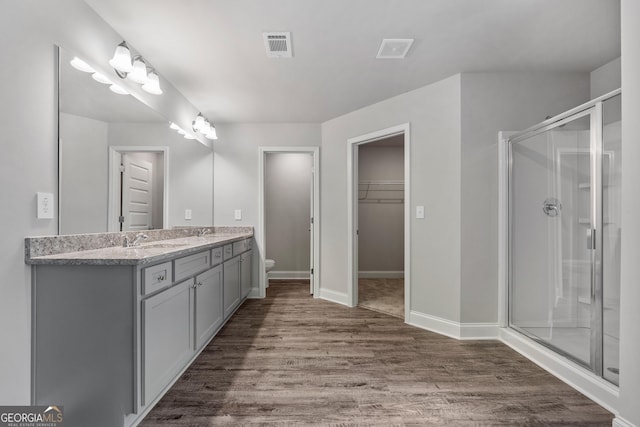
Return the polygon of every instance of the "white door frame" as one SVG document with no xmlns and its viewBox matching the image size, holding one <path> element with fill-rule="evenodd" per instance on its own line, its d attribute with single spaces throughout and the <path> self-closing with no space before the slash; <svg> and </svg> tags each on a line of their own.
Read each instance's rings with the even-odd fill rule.
<svg viewBox="0 0 640 427">
<path fill-rule="evenodd" d="M 123 153 L 132 152 L 150 152 L 163 153 L 164 180 L 163 185 L 163 230 L 170 227 L 168 215 L 169 209 L 169 147 L 165 146 L 110 146 L 108 156 L 108 226 L 107 231 L 119 231 L 119 224 L 117 220 L 116 206 L 119 206 L 119 198 L 120 188 L 119 184 L 120 180 L 120 158 Z"/>
<path fill-rule="evenodd" d="M 355 307 L 358 303 L 358 290 L 356 284 L 358 279 L 357 256 L 358 252 L 357 241 L 357 229 L 358 195 L 357 158 L 355 154 L 358 146 L 364 144 L 400 134 L 404 134 L 404 263 L 404 281 L 405 299 L 404 303 L 405 323 L 409 318 L 411 303 L 411 223 L 410 176 L 410 122 L 372 132 L 367 134 L 348 139 L 347 162 L 347 217 L 347 300 L 350 306 Z"/>
<path fill-rule="evenodd" d="M 259 194 L 258 227 L 255 234 L 256 243 L 258 247 L 259 255 L 259 288 L 257 297 L 262 298 L 266 297 L 266 285 L 265 260 L 266 254 L 265 250 L 266 246 L 265 212 L 265 194 L 264 190 L 266 155 L 270 153 L 307 153 L 312 155 L 313 167 L 312 171 L 313 179 L 313 207 L 312 217 L 314 218 L 313 237 L 313 265 L 314 271 L 313 278 L 314 298 L 319 298 L 320 278 L 320 209 L 319 186 L 320 179 L 319 156 L 319 146 L 292 146 L 290 147 L 259 147 Z"/>
</svg>

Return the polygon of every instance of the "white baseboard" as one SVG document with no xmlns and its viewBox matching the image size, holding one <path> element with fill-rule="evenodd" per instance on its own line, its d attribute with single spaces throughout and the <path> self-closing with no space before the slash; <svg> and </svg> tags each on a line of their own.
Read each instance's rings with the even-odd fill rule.
<svg viewBox="0 0 640 427">
<path fill-rule="evenodd" d="M 346 293 L 335 291 L 324 288 L 320 288 L 320 293 L 319 298 L 332 302 L 347 306 L 350 306 L 348 296 Z"/>
<path fill-rule="evenodd" d="M 386 278 L 395 279 L 404 278 L 404 271 L 403 270 L 399 271 L 358 271 L 358 278 Z"/>
<path fill-rule="evenodd" d="M 463 340 L 492 340 L 490 339 L 498 340 L 499 336 L 500 326 L 496 323 L 460 323 L 460 339 Z"/>
<path fill-rule="evenodd" d="M 636 427 L 634 424 L 624 419 L 619 416 L 616 416 L 613 421 L 612 424 L 613 427 Z"/>
<path fill-rule="evenodd" d="M 499 339 L 499 325 L 491 323 L 461 323 L 442 318 L 435 316 L 429 315 L 412 310 L 409 315 L 408 324 L 456 339 L 463 340 Z"/>
<path fill-rule="evenodd" d="M 414 326 L 444 335 L 452 338 L 459 339 L 460 335 L 460 323 L 452 321 L 435 316 L 429 315 L 412 310 L 409 314 L 409 319 L 405 322 L 410 325 Z"/>
<path fill-rule="evenodd" d="M 619 394 L 617 387 L 603 379 L 595 376 L 590 372 L 547 348 L 525 337 L 519 333 L 508 328 L 500 328 L 500 341 L 510 347 L 547 371 L 611 412 L 615 413 Z"/>
<path fill-rule="evenodd" d="M 268 279 L 295 279 L 306 280 L 310 279 L 310 274 L 308 270 L 300 271 L 277 271 L 273 270 L 268 273 Z"/>
</svg>

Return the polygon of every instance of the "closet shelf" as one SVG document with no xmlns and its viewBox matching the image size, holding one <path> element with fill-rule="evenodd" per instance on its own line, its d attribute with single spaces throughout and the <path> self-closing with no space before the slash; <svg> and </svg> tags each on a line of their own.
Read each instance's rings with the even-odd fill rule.
<svg viewBox="0 0 640 427">
<path fill-rule="evenodd" d="M 358 186 L 358 199 L 360 203 L 404 203 L 404 180 L 368 180 L 366 181 L 359 181 Z"/>
</svg>

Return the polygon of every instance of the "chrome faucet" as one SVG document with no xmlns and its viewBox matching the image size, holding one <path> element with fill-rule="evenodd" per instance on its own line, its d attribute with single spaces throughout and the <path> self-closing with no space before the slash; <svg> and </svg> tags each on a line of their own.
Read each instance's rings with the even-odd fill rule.
<svg viewBox="0 0 640 427">
<path fill-rule="evenodd" d="M 133 247 L 137 245 L 141 240 L 145 240 L 149 238 L 148 237 L 147 235 L 143 233 L 138 233 L 132 241 L 129 240 L 129 236 L 127 235 L 124 236 L 124 247 Z"/>
<path fill-rule="evenodd" d="M 210 229 L 206 228 L 201 228 L 203 229 L 198 230 L 197 235 L 199 237 L 204 237 L 205 235 L 210 233 Z"/>
</svg>

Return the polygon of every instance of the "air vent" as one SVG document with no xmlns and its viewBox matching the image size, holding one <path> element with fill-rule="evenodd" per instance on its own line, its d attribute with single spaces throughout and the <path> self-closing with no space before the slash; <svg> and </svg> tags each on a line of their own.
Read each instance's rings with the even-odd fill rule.
<svg viewBox="0 0 640 427">
<path fill-rule="evenodd" d="M 263 37 L 266 49 L 267 57 L 274 58 L 292 58 L 291 41 L 290 32 L 270 32 L 268 33 L 263 33 Z"/>
<path fill-rule="evenodd" d="M 403 59 L 406 55 L 410 48 L 414 40 L 415 39 L 383 39 L 376 57 L 378 59 Z"/>
</svg>

